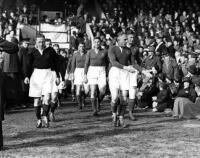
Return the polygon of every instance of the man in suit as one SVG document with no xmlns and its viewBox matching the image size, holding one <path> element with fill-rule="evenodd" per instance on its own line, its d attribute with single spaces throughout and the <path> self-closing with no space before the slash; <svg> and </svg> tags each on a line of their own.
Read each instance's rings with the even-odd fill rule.
<svg viewBox="0 0 200 158">
<path fill-rule="evenodd" d="M 178 65 L 175 59 L 172 58 L 166 50 L 163 54 L 163 60 L 162 69 L 162 73 L 169 79 L 173 81 L 175 79 L 178 72 Z"/>
<path fill-rule="evenodd" d="M 161 56 L 164 51 L 166 51 L 167 47 L 166 49 L 165 43 L 164 43 L 162 38 L 164 38 L 162 36 L 158 36 L 157 35 L 156 40 L 157 45 L 155 49 L 156 55 Z"/>
<path fill-rule="evenodd" d="M 6 92 L 6 108 L 11 108 L 12 106 L 17 104 L 18 106 L 20 103 L 20 101 L 22 97 L 22 90 L 20 78 L 20 67 L 18 53 L 18 49 L 17 52 L 14 54 L 10 54 L 4 53 L 3 64 L 3 70 L 6 80 L 5 78 Z M 7 40 L 13 43 L 18 44 L 18 40 L 15 38 L 9 36 L 9 35 L 5 37 Z"/>
<path fill-rule="evenodd" d="M 2 71 L 0 69 L 0 150 L 4 149 L 3 148 L 3 139 L 2 126 L 2 122 L 4 119 L 4 112 L 5 96 L 5 79 Z M 18 46 L 15 44 L 11 42 L 5 41 L 4 39 L 0 38 L 0 50 L 6 53 L 13 54 L 17 52 L 18 52 Z"/>
<path fill-rule="evenodd" d="M 28 57 L 29 47 L 28 49 L 29 45 L 29 39 L 24 39 L 22 42 L 21 46 L 18 53 L 19 58 L 20 68 L 22 70 L 21 74 L 22 84 L 22 89 L 23 93 L 22 104 L 24 104 L 25 107 L 26 105 L 27 104 L 29 99 L 28 94 L 28 87 L 29 89 L 28 85 L 24 84 L 25 74 L 23 73 L 26 68 L 27 64 L 28 65 L 27 61 L 28 63 Z"/>
</svg>

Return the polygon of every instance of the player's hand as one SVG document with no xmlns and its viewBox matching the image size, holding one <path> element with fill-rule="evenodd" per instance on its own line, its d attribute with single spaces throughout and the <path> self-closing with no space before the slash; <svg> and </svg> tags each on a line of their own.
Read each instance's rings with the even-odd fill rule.
<svg viewBox="0 0 200 158">
<path fill-rule="evenodd" d="M 24 80 L 24 82 L 27 86 L 30 82 L 30 81 L 28 77 L 27 76 Z"/>
<path fill-rule="evenodd" d="M 55 82 L 57 86 L 60 84 L 60 78 L 57 77 Z"/>
<path fill-rule="evenodd" d="M 129 67 L 128 65 L 129 72 L 134 73 L 137 71 L 134 67 L 130 65 Z"/>
<path fill-rule="evenodd" d="M 71 74 L 71 80 L 74 81 L 74 74 Z"/>
<path fill-rule="evenodd" d="M 124 66 L 123 69 L 127 71 L 132 73 L 136 72 L 135 68 L 132 67 L 134 66 Z"/>
<path fill-rule="evenodd" d="M 69 74 L 67 72 L 65 75 L 65 80 L 68 80 L 69 78 Z"/>
<path fill-rule="evenodd" d="M 84 83 L 87 83 L 88 82 L 87 75 L 85 75 L 84 78 Z"/>
<path fill-rule="evenodd" d="M 149 78 L 153 77 L 153 75 L 149 72 L 151 71 L 147 71 L 143 70 L 142 72 L 145 76 Z"/>
</svg>

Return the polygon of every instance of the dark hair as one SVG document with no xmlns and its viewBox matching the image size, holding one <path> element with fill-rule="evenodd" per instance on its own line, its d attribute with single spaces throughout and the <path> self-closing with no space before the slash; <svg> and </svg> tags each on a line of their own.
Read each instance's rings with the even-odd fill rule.
<svg viewBox="0 0 200 158">
<path fill-rule="evenodd" d="M 53 47 L 58 47 L 59 49 L 59 44 L 54 44 Z"/>
<path fill-rule="evenodd" d="M 45 38 L 45 36 L 41 34 L 37 34 L 39 35 L 36 35 L 36 39 L 39 38 Z"/>
<path fill-rule="evenodd" d="M 98 39 L 99 40 L 101 41 L 102 40 L 98 37 L 94 37 L 94 40 Z"/>
<path fill-rule="evenodd" d="M 159 83 L 159 87 L 161 87 L 163 89 L 167 89 L 167 84 L 163 83 Z"/>
<path fill-rule="evenodd" d="M 80 46 L 81 45 L 85 45 L 85 43 L 83 42 L 81 42 L 77 45 Z"/>
<path fill-rule="evenodd" d="M 45 42 L 51 42 L 51 39 L 45 39 Z"/>
</svg>

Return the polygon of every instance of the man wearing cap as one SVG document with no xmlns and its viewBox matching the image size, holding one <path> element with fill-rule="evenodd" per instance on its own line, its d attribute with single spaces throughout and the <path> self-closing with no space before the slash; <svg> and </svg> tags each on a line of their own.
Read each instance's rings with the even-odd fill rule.
<svg viewBox="0 0 200 158">
<path fill-rule="evenodd" d="M 197 56 L 195 53 L 190 53 L 188 56 L 188 67 L 192 65 L 195 65 L 196 64 L 196 60 Z"/>
<path fill-rule="evenodd" d="M 177 93 L 177 98 L 175 100 L 173 110 L 173 116 L 175 117 L 182 118 L 185 113 L 184 108 L 186 104 L 194 102 L 192 103 L 194 103 L 196 99 L 196 93 L 193 87 L 190 86 L 191 81 L 189 77 L 184 77 L 182 83 L 183 81 L 183 88 L 179 90 L 178 95 Z"/>
<path fill-rule="evenodd" d="M 145 60 L 144 62 L 145 62 L 144 64 L 146 69 L 148 70 L 152 70 L 153 67 L 156 68 L 158 73 L 161 72 L 162 66 L 162 64 L 160 59 L 157 55 L 153 54 L 155 53 L 155 48 L 153 47 L 149 47 L 148 52 L 148 56 Z"/>
<path fill-rule="evenodd" d="M 166 75 L 166 77 L 170 79 L 170 80 L 174 80 L 175 76 L 178 75 L 178 66 L 175 59 L 174 59 L 169 55 L 167 51 L 164 51 L 163 54 L 163 62 L 162 69 L 162 73 Z"/>
<path fill-rule="evenodd" d="M 21 84 L 20 75 L 21 70 L 20 69 L 19 58 L 17 52 L 13 54 L 10 54 L 4 53 L 3 64 L 3 71 L 5 75 L 6 96 L 6 108 L 11 108 L 11 106 L 15 105 L 15 106 L 20 104 L 20 100 L 22 96 Z M 9 41 L 18 45 L 18 40 L 15 38 L 10 37 L 12 36 L 7 35 L 6 38 Z"/>
<path fill-rule="evenodd" d="M 156 55 L 157 55 L 161 56 L 164 50 L 165 51 L 167 49 L 163 41 L 163 37 L 160 35 L 156 37 L 156 42 L 157 44 L 155 49 Z"/>
<path fill-rule="evenodd" d="M 167 45 L 167 50 L 169 54 L 170 57 L 175 58 L 175 49 L 173 45 L 172 40 L 169 38 L 166 39 Z"/>
</svg>

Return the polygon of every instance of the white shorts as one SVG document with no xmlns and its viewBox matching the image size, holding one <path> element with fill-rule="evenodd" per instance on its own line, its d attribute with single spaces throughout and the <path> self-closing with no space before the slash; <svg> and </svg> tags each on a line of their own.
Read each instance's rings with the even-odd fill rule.
<svg viewBox="0 0 200 158">
<path fill-rule="evenodd" d="M 53 82 L 52 83 L 52 89 L 51 93 L 55 93 L 58 92 L 58 85 L 56 85 L 56 80 L 57 76 L 55 71 L 52 71 Z"/>
<path fill-rule="evenodd" d="M 83 85 L 84 83 L 84 68 L 76 68 L 74 72 L 74 84 L 77 85 Z"/>
<path fill-rule="evenodd" d="M 91 85 L 97 85 L 100 87 L 98 88 L 102 88 L 106 86 L 106 74 L 105 67 L 103 66 L 89 66 L 88 72 L 87 74 L 88 84 Z"/>
<path fill-rule="evenodd" d="M 58 85 L 56 85 L 56 80 L 57 76 L 55 71 L 52 71 L 53 78 L 53 82 L 52 85 L 53 83 L 52 88 L 52 93 L 55 93 L 59 91 L 60 90 L 62 90 L 66 88 L 65 83 L 64 85 L 64 81 L 62 81 L 61 73 L 60 75 L 59 79 L 60 77 L 60 84 Z"/>
<path fill-rule="evenodd" d="M 72 73 L 67 74 L 66 72 L 65 77 L 65 79 L 72 81 L 73 77 Z"/>
<path fill-rule="evenodd" d="M 133 89 L 133 88 L 137 87 L 137 83 L 138 71 L 137 71 L 133 73 L 130 73 L 129 71 L 129 89 Z"/>
<path fill-rule="evenodd" d="M 129 77 L 130 75 L 128 71 L 115 67 L 111 67 L 110 71 L 109 72 L 109 84 L 110 90 L 114 89 L 125 90 L 129 90 L 130 82 L 130 77 Z"/>
<path fill-rule="evenodd" d="M 52 88 L 53 78 L 51 69 L 34 69 L 33 73 L 30 79 L 30 83 L 29 96 L 32 97 L 41 97 L 43 95 L 50 94 L 52 90 Z"/>
</svg>

